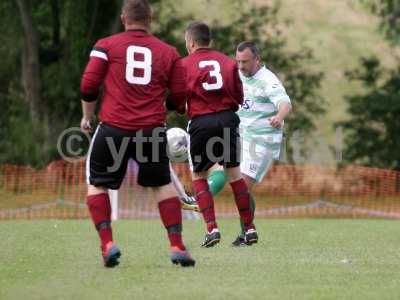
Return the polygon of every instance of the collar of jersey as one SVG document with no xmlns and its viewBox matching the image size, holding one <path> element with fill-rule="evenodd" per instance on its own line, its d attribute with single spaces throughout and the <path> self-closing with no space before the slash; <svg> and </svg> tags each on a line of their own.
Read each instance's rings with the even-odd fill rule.
<svg viewBox="0 0 400 300">
<path fill-rule="evenodd" d="M 205 48 L 199 48 L 195 50 L 195 52 L 202 51 L 209 51 L 213 49 L 209 48 L 203 47 Z"/>
<path fill-rule="evenodd" d="M 148 34 L 148 31 L 147 31 L 143 29 L 130 29 L 126 31 L 131 32 L 145 33 Z"/>
<path fill-rule="evenodd" d="M 251 77 L 247 77 L 242 74 L 243 77 L 248 80 L 257 79 L 259 79 L 262 75 L 266 69 L 265 65 L 262 65 L 260 69 L 252 76 Z"/>
</svg>

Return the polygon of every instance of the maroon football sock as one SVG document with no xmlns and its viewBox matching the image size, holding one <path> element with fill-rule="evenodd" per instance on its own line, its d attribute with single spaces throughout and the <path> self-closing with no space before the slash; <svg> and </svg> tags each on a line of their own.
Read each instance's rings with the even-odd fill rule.
<svg viewBox="0 0 400 300">
<path fill-rule="evenodd" d="M 253 223 L 254 215 L 250 208 L 250 195 L 247 186 L 243 178 L 238 180 L 230 183 L 235 198 L 235 202 L 238 209 L 241 221 L 244 223 L 245 230 L 247 230 L 254 227 Z"/>
<path fill-rule="evenodd" d="M 160 201 L 158 204 L 160 216 L 163 223 L 168 232 L 168 236 L 170 243 L 171 247 L 177 247 L 182 250 L 185 250 L 182 239 L 182 220 L 181 205 L 178 197 L 173 197 Z"/>
<path fill-rule="evenodd" d="M 89 209 L 92 220 L 98 232 L 101 242 L 103 249 L 107 243 L 113 241 L 111 223 L 111 206 L 108 194 L 103 192 L 102 194 L 92 195 L 87 196 L 87 205 Z"/>
<path fill-rule="evenodd" d="M 218 228 L 216 221 L 214 206 L 214 202 L 213 197 L 209 189 L 208 183 L 206 179 L 198 179 L 193 181 L 193 188 L 195 192 L 198 205 L 200 210 L 207 225 L 208 232 L 211 232 L 214 228 Z"/>
</svg>

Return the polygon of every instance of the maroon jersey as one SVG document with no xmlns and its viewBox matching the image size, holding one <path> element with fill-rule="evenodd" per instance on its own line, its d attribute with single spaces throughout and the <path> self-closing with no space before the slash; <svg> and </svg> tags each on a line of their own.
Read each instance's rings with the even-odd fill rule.
<svg viewBox="0 0 400 300">
<path fill-rule="evenodd" d="M 102 39 L 97 42 L 90 55 L 90 59 L 82 77 L 81 86 L 82 99 L 86 101 L 95 101 L 98 95 L 100 87 L 103 86 L 102 100 L 99 116 L 100 121 L 123 129 L 136 130 L 143 128 L 164 125 L 166 120 L 165 96 L 168 89 L 171 93 L 171 98 L 175 107 L 182 108 L 186 100 L 185 79 L 185 70 L 179 55 L 175 48 L 165 43 L 143 30 L 131 30 Z"/>
<path fill-rule="evenodd" d="M 187 78 L 188 104 L 188 115 L 190 119 L 196 116 L 227 110 L 237 111 L 239 106 L 243 101 L 243 92 L 242 83 L 240 79 L 236 62 L 224 54 L 220 52 L 207 48 L 202 48 L 197 50 L 182 60 L 183 64 L 186 69 Z"/>
</svg>

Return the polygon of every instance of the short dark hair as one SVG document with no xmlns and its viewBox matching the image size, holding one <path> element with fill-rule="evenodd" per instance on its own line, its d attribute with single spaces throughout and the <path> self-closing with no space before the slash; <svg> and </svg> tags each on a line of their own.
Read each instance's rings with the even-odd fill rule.
<svg viewBox="0 0 400 300">
<path fill-rule="evenodd" d="M 148 1 L 149 0 L 124 0 L 122 8 L 122 13 L 124 14 L 128 21 L 135 22 L 142 22 L 147 24 L 150 22 L 152 13 L 150 5 Z"/>
<path fill-rule="evenodd" d="M 254 42 L 248 41 L 243 41 L 245 42 L 241 42 L 237 47 L 237 51 L 239 52 L 243 52 L 245 49 L 249 48 L 254 56 L 255 57 L 259 57 L 261 56 L 261 52 L 260 50 Z"/>
<path fill-rule="evenodd" d="M 209 46 L 209 45 L 211 41 L 211 32 L 209 26 L 203 22 L 199 21 L 194 21 L 188 25 L 186 29 L 186 33 L 190 36 L 193 41 L 200 46 Z"/>
</svg>

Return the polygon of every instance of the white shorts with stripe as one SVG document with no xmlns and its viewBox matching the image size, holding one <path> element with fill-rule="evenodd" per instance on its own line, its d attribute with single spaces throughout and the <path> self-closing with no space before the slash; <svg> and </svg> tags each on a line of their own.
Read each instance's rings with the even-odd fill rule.
<svg viewBox="0 0 400 300">
<path fill-rule="evenodd" d="M 241 169 L 241 173 L 246 175 L 253 179 L 257 182 L 261 182 L 266 174 L 273 164 L 274 159 L 279 161 L 282 138 L 282 134 L 276 135 L 261 138 L 267 142 L 261 146 L 260 139 L 253 136 L 251 140 L 245 135 L 242 142 L 242 159 L 240 167 Z"/>
</svg>

